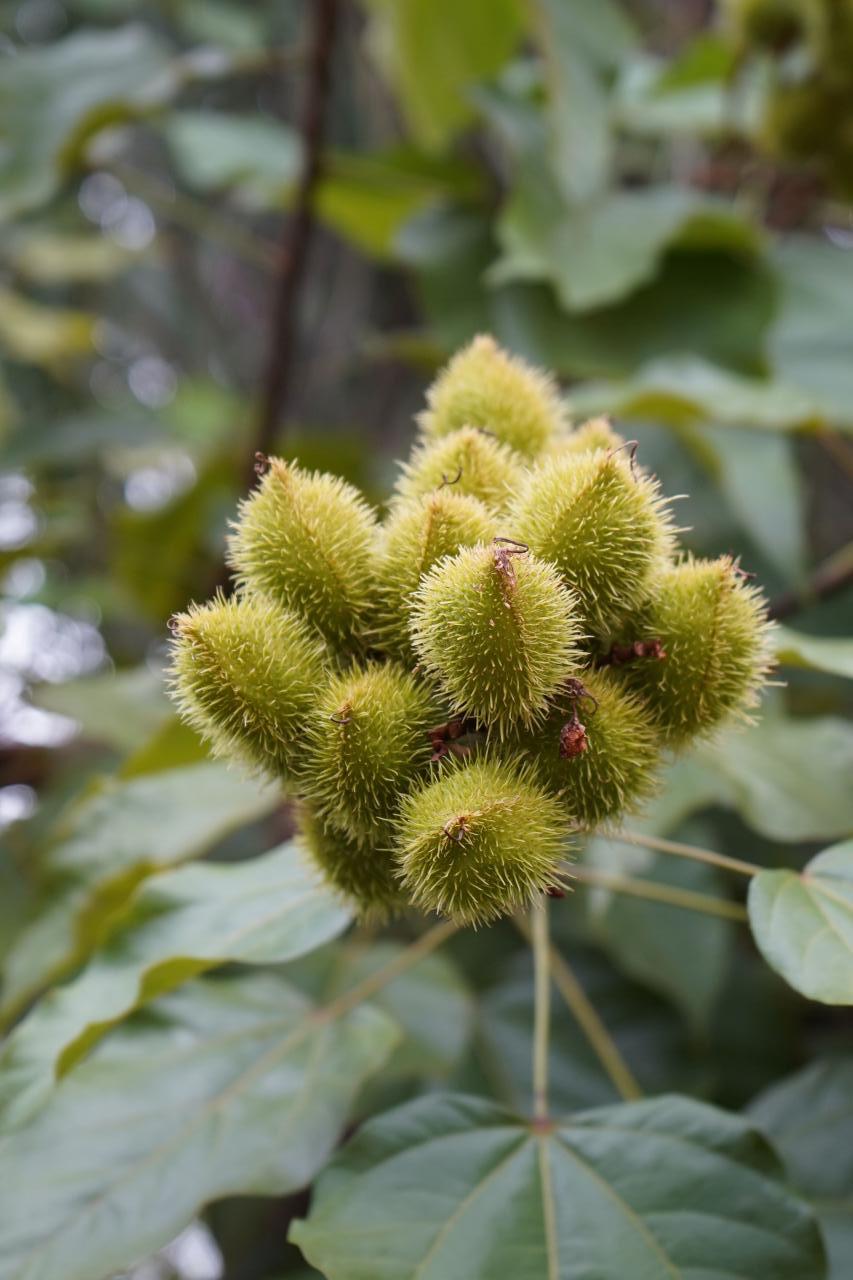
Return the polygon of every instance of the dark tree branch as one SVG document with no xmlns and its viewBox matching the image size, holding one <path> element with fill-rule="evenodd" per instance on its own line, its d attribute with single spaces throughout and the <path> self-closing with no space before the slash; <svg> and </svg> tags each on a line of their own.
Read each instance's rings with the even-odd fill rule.
<svg viewBox="0 0 853 1280">
<path fill-rule="evenodd" d="M 770 603 L 769 614 L 772 619 L 781 620 L 796 614 L 818 602 L 834 595 L 853 585 L 853 543 L 848 543 L 816 569 L 802 588 L 782 594 Z"/>
<path fill-rule="evenodd" d="M 314 226 L 314 201 L 322 163 L 322 147 L 331 77 L 331 66 L 339 0 L 306 0 L 312 23 L 307 85 L 300 129 L 302 144 L 302 168 L 292 212 L 285 226 L 281 244 L 280 266 L 270 332 L 270 340 L 255 443 L 256 450 L 264 454 L 272 448 L 290 388 L 296 341 L 300 292 L 305 275 L 308 253 Z M 254 480 L 254 462 L 251 458 L 246 473 L 250 485 Z"/>
</svg>

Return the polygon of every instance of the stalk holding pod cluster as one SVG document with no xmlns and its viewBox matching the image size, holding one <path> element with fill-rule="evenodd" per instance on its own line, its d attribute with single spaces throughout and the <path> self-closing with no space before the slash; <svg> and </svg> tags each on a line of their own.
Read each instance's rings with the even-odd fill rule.
<svg viewBox="0 0 853 1280">
<path fill-rule="evenodd" d="M 488 922 L 559 886 L 572 831 L 616 822 L 651 794 L 663 756 L 754 706 L 768 666 L 765 602 L 731 558 L 702 562 L 680 554 L 666 498 L 623 439 L 601 418 L 571 429 L 553 379 L 480 337 L 451 360 L 428 393 L 415 446 L 381 522 L 351 485 L 274 458 L 239 513 L 229 548 L 237 590 L 174 619 L 173 690 L 180 710 L 217 752 L 275 778 L 297 799 L 302 845 L 329 882 L 366 917 L 381 920 L 404 908 L 438 912 L 467 925 Z"/>
</svg>

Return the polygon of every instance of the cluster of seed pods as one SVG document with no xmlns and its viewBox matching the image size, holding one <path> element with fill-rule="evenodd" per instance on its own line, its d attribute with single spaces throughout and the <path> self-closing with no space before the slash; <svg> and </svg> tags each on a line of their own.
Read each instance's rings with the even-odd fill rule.
<svg viewBox="0 0 853 1280">
<path fill-rule="evenodd" d="M 364 916 L 380 920 L 411 906 L 475 925 L 514 911 L 542 892 L 559 891 L 574 834 L 617 822 L 651 795 L 666 756 L 753 706 L 767 671 L 768 631 L 764 601 L 730 557 L 706 562 L 681 553 L 667 500 L 627 443 L 601 418 L 572 429 L 553 379 L 480 336 L 453 358 L 429 390 L 412 456 L 403 467 L 382 522 L 350 484 L 278 459 L 265 460 L 258 485 L 241 506 L 228 546 L 236 589 L 174 619 L 172 686 L 179 708 L 216 753 L 277 779 L 296 801 L 300 841 L 327 879 Z"/>
</svg>

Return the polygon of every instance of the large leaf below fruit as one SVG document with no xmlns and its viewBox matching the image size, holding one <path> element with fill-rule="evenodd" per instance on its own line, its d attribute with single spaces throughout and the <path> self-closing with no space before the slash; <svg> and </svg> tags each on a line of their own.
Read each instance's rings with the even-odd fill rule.
<svg viewBox="0 0 853 1280">
<path fill-rule="evenodd" d="M 775 1280 L 819 1280 L 825 1273 L 820 1236 L 810 1210 L 778 1181 L 776 1160 L 757 1133 L 740 1118 L 677 1096 L 584 1112 L 538 1131 L 488 1102 L 452 1096 L 421 1099 L 368 1124 L 320 1179 L 309 1219 L 296 1224 L 291 1236 L 329 1280 L 518 1280 L 739 1280 L 762 1277 Z"/>
<path fill-rule="evenodd" d="M 345 1123 L 354 1095 L 365 1078 L 381 1065 L 397 1038 L 394 1024 L 378 1011 L 362 1007 L 335 1021 L 325 1021 L 302 996 L 273 976 L 257 976 L 223 982 L 200 981 L 155 1005 L 159 1023 L 121 1029 L 91 1060 L 70 1075 L 35 1121 L 0 1140 L 0 1275 L 3 1280 L 91 1280 L 111 1274 L 170 1240 L 205 1202 L 228 1195 L 288 1193 L 308 1183 L 326 1161 Z"/>
</svg>

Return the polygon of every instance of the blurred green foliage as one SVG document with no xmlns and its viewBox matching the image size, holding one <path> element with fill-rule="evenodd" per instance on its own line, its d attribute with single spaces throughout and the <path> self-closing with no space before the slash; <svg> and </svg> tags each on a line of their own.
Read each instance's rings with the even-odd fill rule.
<svg viewBox="0 0 853 1280">
<path fill-rule="evenodd" d="M 28 1084 L 47 1104 L 32 1128 L 0 1135 L 0 1162 L 17 1191 L 0 1224 L 38 1218 L 50 1244 L 18 1236 L 0 1275 L 96 1279 L 162 1247 L 194 1214 L 204 1212 L 230 1280 L 314 1275 L 285 1235 L 306 1205 L 292 1195 L 318 1172 L 345 1127 L 443 1084 L 524 1109 L 529 1092 L 530 972 L 523 942 L 508 925 L 452 939 L 441 953 L 332 1026 L 309 1014 L 393 958 L 418 929 L 407 921 L 376 945 L 358 931 L 298 961 L 272 946 L 261 959 L 288 970 L 186 981 L 209 964 L 253 960 L 214 933 L 188 956 L 173 920 L 181 861 L 254 859 L 290 835 L 290 817 L 272 795 L 206 761 L 198 741 L 175 722 L 161 691 L 167 617 L 221 583 L 225 533 L 255 448 L 282 242 L 304 156 L 300 128 L 313 0 L 156 0 L 0 0 L 0 824 L 0 953 L 6 960 L 3 1000 L 10 1022 L 57 979 L 74 979 L 62 998 L 135 979 L 118 1028 L 82 1063 L 55 1051 L 102 1038 L 97 994 L 63 1041 L 39 1001 L 0 1054 L 0 1100 Z M 573 418 L 609 412 L 669 492 L 684 492 L 685 542 L 700 555 L 732 551 L 790 611 L 777 639 L 785 688 L 771 691 L 758 726 L 723 737 L 674 765 L 665 791 L 637 828 L 772 867 L 754 885 L 756 919 L 789 881 L 810 913 L 820 889 L 797 874 L 819 849 L 853 835 L 853 588 L 853 217 L 820 156 L 792 158 L 767 147 L 767 113 L 811 82 L 800 51 L 755 49 L 707 5 L 642 0 L 340 0 L 313 244 L 298 313 L 296 367 L 280 423 L 279 451 L 357 482 L 376 504 L 386 500 L 427 380 L 453 348 L 480 330 L 560 374 Z M 766 965 L 739 922 L 613 891 L 603 875 L 737 903 L 745 896 L 719 869 L 599 838 L 583 854 L 592 881 L 552 908 L 555 938 L 645 1091 L 675 1090 L 749 1113 L 778 1146 L 797 1192 L 820 1207 L 835 1280 L 853 1272 L 853 1170 L 838 1155 L 850 1121 L 851 1029 L 804 969 L 810 920 L 785 918 L 758 944 L 793 986 Z M 568 1011 L 555 1005 L 552 1075 L 557 1110 L 617 1102 L 613 1084 Z M 163 1091 L 157 1143 L 190 1112 L 200 1123 L 186 1165 L 160 1157 L 124 1201 L 109 1176 L 139 1154 L 146 1089 Z M 831 861 L 839 895 L 832 995 L 853 1000 L 853 846 L 837 842 Z M 310 1070 L 325 1062 L 288 1158 L 266 1132 L 263 1102 L 286 1128 L 296 1073 Z M 208 1156 L 217 1135 L 206 1102 L 252 1070 L 254 1083 L 225 1116 L 231 1181 Z M 86 1141 L 86 1117 L 123 1116 L 84 1176 L 68 1152 Z M 37 1144 L 49 1144 L 73 1190 L 57 1197 L 40 1181 Z M 822 1116 L 822 1080 L 843 1118 L 799 1132 L 786 1119 L 792 1108 Z M 80 1201 L 117 1211 L 113 1220 L 80 1217 Z M 261 1062 L 295 1034 L 294 1061 Z M 182 1274 L 178 1254 L 158 1257 L 159 1275 Z M 168 979 L 145 984 L 152 955 Z M 182 1052 L 188 1062 L 183 1089 L 172 1068 Z"/>
</svg>

